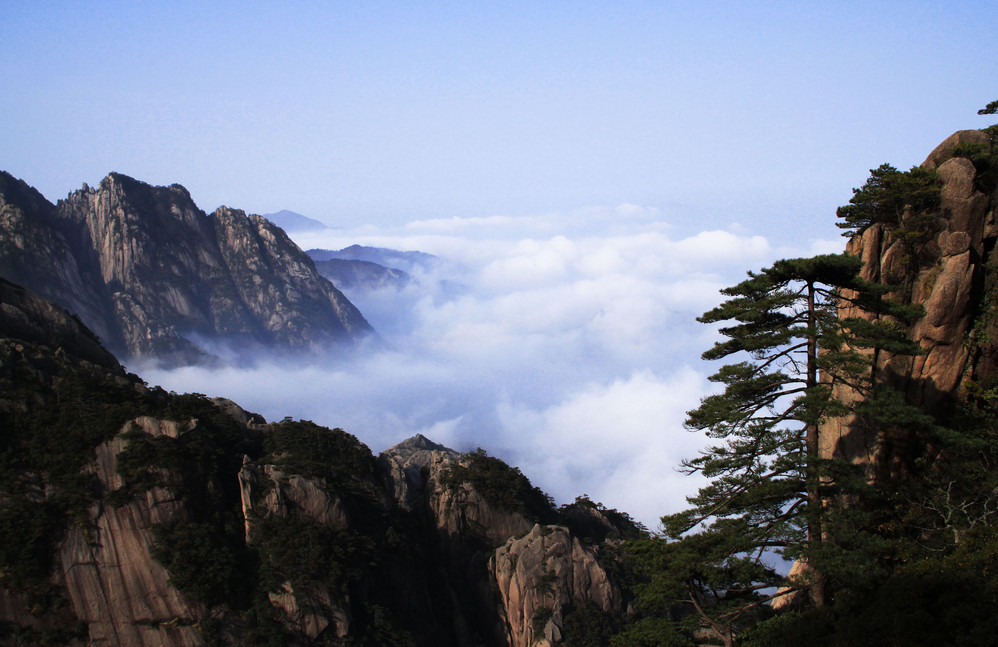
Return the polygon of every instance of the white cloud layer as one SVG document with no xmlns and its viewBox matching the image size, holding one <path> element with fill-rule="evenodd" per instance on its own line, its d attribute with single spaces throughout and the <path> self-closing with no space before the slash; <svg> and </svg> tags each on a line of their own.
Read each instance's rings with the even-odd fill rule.
<svg viewBox="0 0 998 647">
<path fill-rule="evenodd" d="M 462 451 L 480 447 L 520 468 L 538 486 L 565 504 L 581 493 L 626 512 L 654 530 L 661 515 L 680 509 L 699 482 L 675 471 L 682 459 L 695 455 L 705 438 L 682 429 L 685 416 L 711 388 L 705 377 L 717 368 L 698 358 L 713 343 L 715 332 L 694 319 L 720 301 L 718 290 L 779 257 L 834 249 L 834 241 L 814 241 L 798 252 L 772 248 L 765 238 L 744 232 L 706 231 L 687 237 L 672 237 L 658 210 L 626 204 L 619 207 L 536 217 L 459 218 L 417 221 L 394 230 L 336 230 L 299 237 L 301 247 L 335 249 L 358 244 L 435 253 L 448 261 L 436 274 L 422 274 L 405 289 L 348 294 L 383 337 L 384 346 L 367 348 L 333 365 L 303 365 L 293 368 L 263 361 L 253 368 L 142 370 L 147 380 L 177 391 L 194 391 L 228 397 L 271 420 L 290 416 L 348 430 L 377 452 L 417 433 Z"/>
</svg>

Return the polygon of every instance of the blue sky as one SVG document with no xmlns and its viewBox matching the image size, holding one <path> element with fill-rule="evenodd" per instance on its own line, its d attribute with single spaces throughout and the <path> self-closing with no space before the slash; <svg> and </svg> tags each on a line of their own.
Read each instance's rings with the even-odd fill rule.
<svg viewBox="0 0 998 647">
<path fill-rule="evenodd" d="M 0 2 L 0 166 L 54 200 L 115 170 L 153 184 L 182 183 L 206 212 L 222 204 L 261 214 L 290 209 L 339 228 L 295 238 L 302 247 L 341 248 L 355 243 L 436 253 L 450 262 L 402 290 L 350 295 L 387 343 L 331 366 L 291 366 L 279 361 L 239 370 L 129 368 L 170 389 L 224 395 L 272 420 L 292 416 L 347 429 L 377 452 L 418 432 L 463 451 L 481 447 L 509 461 L 562 503 L 583 492 L 654 527 L 659 515 L 677 510 L 697 484 L 673 469 L 706 442 L 681 428 L 685 413 L 714 387 L 705 378 L 718 368 L 699 359 L 717 334 L 694 319 L 720 301 L 719 289 L 778 258 L 843 249 L 833 213 L 881 162 L 910 168 L 953 131 L 992 124 L 975 112 L 998 96 L 998 13 L 991 2 L 283 2 Z M 440 278 L 466 287 L 464 291 L 441 290 Z"/>
<path fill-rule="evenodd" d="M 155 184 L 182 183 L 208 212 L 222 204 L 264 213 L 286 208 L 338 225 L 432 217 L 516 215 L 629 203 L 659 207 L 675 218 L 723 226 L 733 222 L 826 231 L 833 210 L 864 180 L 868 170 L 887 160 L 904 167 L 920 162 L 935 143 L 956 129 L 983 125 L 975 111 L 998 95 L 997 17 L 990 2 L 370 2 L 4 2 L 0 24 L 0 73 L 6 89 L 0 97 L 2 167 L 34 185 L 52 201 L 115 170 Z"/>
</svg>

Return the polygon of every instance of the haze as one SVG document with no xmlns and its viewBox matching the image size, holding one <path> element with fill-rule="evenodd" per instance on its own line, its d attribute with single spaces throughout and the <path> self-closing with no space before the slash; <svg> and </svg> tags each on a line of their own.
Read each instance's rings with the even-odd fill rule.
<svg viewBox="0 0 998 647">
<path fill-rule="evenodd" d="M 338 248 L 357 243 L 436 253 L 451 262 L 444 273 L 467 290 L 442 292 L 429 276 L 406 291 L 355 297 L 387 344 L 337 364 L 288 370 L 265 363 L 250 371 L 142 373 L 172 389 L 224 394 L 272 419 L 289 415 L 345 428 L 377 451 L 417 431 L 458 449 L 484 448 L 514 463 L 562 503 L 583 492 L 648 523 L 679 506 L 693 485 L 673 469 L 704 442 L 680 429 L 685 410 L 695 407 L 713 367 L 698 360 L 714 334 L 693 319 L 719 300 L 717 289 L 778 257 L 842 249 L 833 213 L 881 162 L 908 169 L 953 131 L 991 124 L 975 112 L 998 95 L 998 16 L 990 2 L 772 3 L 715 2 L 529 3 L 241 3 L 3 2 L 0 26 L 0 156 L 2 167 L 54 200 L 115 170 L 153 184 L 181 183 L 209 211 L 222 204 L 261 214 L 290 209 L 339 228 L 298 242 L 304 247 Z"/>
</svg>

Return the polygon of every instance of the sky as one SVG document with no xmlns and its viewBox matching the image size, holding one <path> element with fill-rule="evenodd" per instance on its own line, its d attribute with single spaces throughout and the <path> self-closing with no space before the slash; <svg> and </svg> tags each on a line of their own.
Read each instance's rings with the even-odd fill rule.
<svg viewBox="0 0 998 647">
<path fill-rule="evenodd" d="M 562 504 L 584 492 L 653 526 L 659 515 L 676 510 L 696 483 L 675 471 L 678 461 L 701 448 L 704 440 L 681 429 L 683 416 L 710 390 L 705 377 L 718 368 L 698 359 L 715 337 L 694 318 L 719 301 L 718 289 L 780 257 L 842 249 L 833 213 L 881 162 L 909 169 L 953 131 L 992 124 L 975 112 L 998 96 L 998 15 L 991 2 L 378 2 L 0 2 L 0 167 L 36 187 L 52 201 L 115 170 L 155 185 L 182 184 L 208 213 L 222 204 L 261 214 L 290 209 L 335 228 L 297 241 L 302 246 L 334 249 L 357 243 L 434 253 L 448 262 L 403 291 L 351 295 L 385 340 L 385 347 L 327 366 L 143 373 L 146 380 L 180 390 L 225 394 L 272 419 L 289 415 L 347 429 L 377 452 L 417 431 L 463 451 L 479 446 L 513 463 Z"/>
</svg>

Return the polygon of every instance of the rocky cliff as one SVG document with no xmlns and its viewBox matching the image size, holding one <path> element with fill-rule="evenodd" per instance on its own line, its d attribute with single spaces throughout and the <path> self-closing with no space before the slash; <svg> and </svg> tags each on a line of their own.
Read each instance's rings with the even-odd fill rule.
<svg viewBox="0 0 998 647">
<path fill-rule="evenodd" d="M 908 402 L 944 421 L 952 413 L 955 405 L 967 399 L 969 385 L 991 389 L 996 375 L 996 307 L 998 223 L 995 218 L 994 170 L 980 159 L 991 154 L 992 143 L 986 131 L 959 131 L 942 142 L 923 163 L 923 168 L 935 170 L 941 180 L 941 200 L 925 241 L 914 254 L 898 236 L 892 236 L 883 224 L 874 224 L 848 242 L 847 252 L 863 258 L 863 277 L 871 281 L 908 287 L 892 296 L 923 306 L 926 313 L 911 326 L 910 333 L 922 351 L 914 357 L 892 357 L 886 354 L 880 360 L 879 373 L 907 393 Z M 909 445 L 920 442 L 902 429 L 874 433 L 855 418 L 831 419 L 821 429 L 822 452 L 825 457 L 844 458 L 867 467 L 871 476 L 892 471 L 917 455 L 925 448 Z M 846 400 L 858 398 L 855 392 L 840 387 L 839 394 Z M 852 309 L 844 309 L 840 316 L 869 316 Z"/>
<path fill-rule="evenodd" d="M 95 188 L 85 186 L 54 206 L 26 183 L 0 172 L 0 274 L 66 307 L 91 328 L 113 352 L 126 359 L 156 359 L 172 363 L 191 363 L 214 352 L 248 355 L 257 350 L 316 351 L 344 341 L 355 341 L 373 332 L 362 315 L 329 281 L 320 276 L 311 260 L 281 230 L 262 217 L 223 207 L 208 215 L 199 209 L 183 186 L 155 187 L 113 172 Z"/>
<path fill-rule="evenodd" d="M 375 456 L 345 431 L 289 420 L 271 424 L 227 401 L 166 393 L 125 372 L 80 322 L 58 307 L 4 281 L 0 285 L 0 418 L 5 448 L 0 463 L 0 644 L 155 645 L 492 645 L 559 644 L 570 629 L 565 618 L 584 612 L 620 615 L 627 595 L 610 575 L 616 538 L 638 530 L 622 516 L 611 518 L 598 506 L 581 502 L 559 510 L 517 470 L 481 452 L 463 455 L 418 436 Z"/>
</svg>

